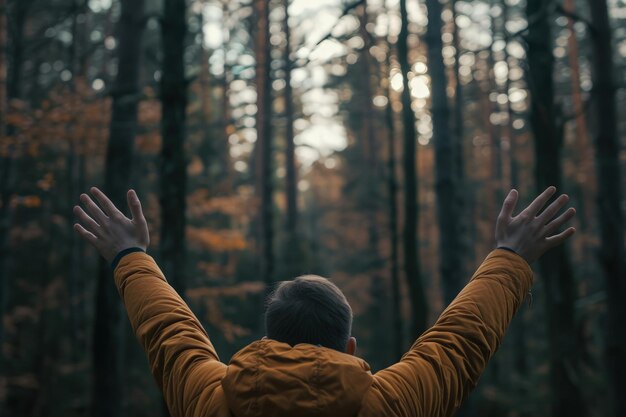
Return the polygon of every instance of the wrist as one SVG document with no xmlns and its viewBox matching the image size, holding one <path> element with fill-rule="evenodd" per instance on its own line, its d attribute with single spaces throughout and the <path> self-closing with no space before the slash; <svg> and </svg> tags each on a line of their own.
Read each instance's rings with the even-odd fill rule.
<svg viewBox="0 0 626 417">
<path fill-rule="evenodd" d="M 499 249 L 507 251 L 513 253 L 517 255 L 523 259 L 530 265 L 532 261 L 527 255 L 526 253 L 523 253 L 519 250 L 513 247 L 505 245 L 498 244 L 496 248 L 497 249 Z"/>
<path fill-rule="evenodd" d="M 143 248 L 139 247 L 129 247 L 118 252 L 115 256 L 111 262 L 111 266 L 112 270 L 115 270 L 117 266 L 123 257 L 131 253 L 138 252 L 145 252 L 147 251 Z"/>
<path fill-rule="evenodd" d="M 519 255 L 519 253 L 514 249 L 508 246 L 504 245 L 499 245 L 498 244 L 497 249 L 507 250 L 508 251 Z"/>
</svg>

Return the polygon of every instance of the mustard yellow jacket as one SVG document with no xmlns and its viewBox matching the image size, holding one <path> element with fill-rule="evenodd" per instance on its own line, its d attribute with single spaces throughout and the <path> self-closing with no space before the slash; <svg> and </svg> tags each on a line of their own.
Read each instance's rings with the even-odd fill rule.
<svg viewBox="0 0 626 417">
<path fill-rule="evenodd" d="M 132 253 L 122 258 L 115 271 L 115 281 L 127 310 L 129 318 L 136 335 L 147 354 L 152 371 L 173 417 L 196 417 L 207 416 L 226 417 L 323 416 L 342 417 L 389 416 L 444 417 L 452 414 L 476 384 L 489 359 L 497 349 L 510 321 L 531 287 L 533 276 L 528 264 L 516 254 L 503 250 L 495 250 L 486 259 L 460 294 L 442 314 L 434 326 L 422 335 L 397 364 L 374 374 L 364 360 L 336 351 L 307 344 L 299 344 L 294 347 L 272 340 L 260 340 L 249 345 L 235 355 L 228 365 L 221 362 L 205 330 L 186 304 L 169 285 L 153 259 L 144 253 Z"/>
</svg>

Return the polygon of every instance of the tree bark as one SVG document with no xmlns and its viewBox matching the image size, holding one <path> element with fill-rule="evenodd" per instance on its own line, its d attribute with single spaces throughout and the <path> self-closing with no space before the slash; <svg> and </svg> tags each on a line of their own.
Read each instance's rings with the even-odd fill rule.
<svg viewBox="0 0 626 417">
<path fill-rule="evenodd" d="M 455 84 L 454 117 L 454 155 L 455 159 L 454 164 L 455 172 L 454 176 L 456 180 L 459 191 L 463 189 L 462 184 L 465 175 L 464 168 L 465 161 L 464 158 L 464 124 L 463 120 L 464 108 L 463 88 L 460 77 L 461 40 L 459 28 L 456 22 L 457 13 L 456 12 L 456 5 L 459 0 L 453 0 L 452 5 L 453 24 L 454 30 L 453 36 L 455 52 L 455 63 L 454 68 Z M 459 194 L 459 208 L 463 201 Z"/>
<path fill-rule="evenodd" d="M 289 24 L 289 0 L 283 0 L 283 6 L 285 10 L 284 30 L 286 41 L 284 53 L 285 73 L 285 90 L 284 94 L 285 106 L 285 116 L 286 126 L 285 130 L 286 148 L 285 154 L 286 162 L 286 181 L 287 211 L 286 227 L 289 242 L 295 242 L 297 239 L 297 222 L 298 218 L 297 201 L 297 178 L 295 154 L 294 131 L 293 124 L 294 120 L 293 105 L 293 95 L 291 83 L 291 73 L 293 66 L 291 58 L 291 36 Z"/>
<path fill-rule="evenodd" d="M 185 65 L 184 61 L 185 39 L 187 33 L 186 18 L 186 2 L 179 0 L 165 0 L 161 28 L 163 56 L 161 87 L 161 97 L 162 113 L 161 132 L 162 140 L 160 190 L 161 220 L 160 264 L 165 275 L 179 294 L 184 297 L 185 285 L 185 261 L 186 185 L 185 129 L 187 98 L 187 81 L 185 77 Z"/>
<path fill-rule="evenodd" d="M 507 66 L 507 76 L 505 84 L 505 93 L 507 96 L 507 101 L 506 108 L 508 119 L 505 131 L 505 137 L 507 137 L 509 142 L 508 158 L 509 168 L 509 188 L 520 188 L 518 163 L 516 157 L 517 140 L 513 125 L 514 118 L 515 114 L 511 105 L 510 96 L 510 92 L 512 81 L 510 76 L 511 64 L 510 60 L 511 58 L 506 47 L 502 50 L 504 55 L 503 59 Z M 503 30 L 502 36 L 506 37 L 506 23 L 508 22 L 510 14 L 510 7 L 506 1 L 507 0 L 499 0 L 502 8 L 502 32 Z"/>
<path fill-rule="evenodd" d="M 598 186 L 597 203 L 601 236 L 600 262 L 605 276 L 606 284 L 608 315 L 606 346 L 607 367 L 609 375 L 609 387 L 611 399 L 611 415 L 615 417 L 626 415 L 626 403 L 623 398 L 626 387 L 626 338 L 623 321 L 626 316 L 626 304 L 623 299 L 626 295 L 626 265 L 624 249 L 624 219 L 621 207 L 623 188 L 620 181 L 620 149 L 615 91 L 616 87 L 614 69 L 611 29 L 606 0 L 588 0 L 592 22 L 595 30 L 592 34 L 593 56 L 593 73 L 595 96 L 596 129 L 595 136 L 596 159 Z"/>
<path fill-rule="evenodd" d="M 8 11 L 7 4 L 7 0 L 0 0 L 0 135 L 5 136 L 6 119 L 8 104 L 7 90 L 8 86 L 7 79 L 8 74 L 7 71 L 8 34 L 8 30 L 7 25 L 8 21 L 7 17 Z"/>
<path fill-rule="evenodd" d="M 217 192 L 217 179 L 222 178 L 225 173 L 220 167 L 228 161 L 223 161 L 222 158 L 215 158 L 217 153 L 213 151 L 211 129 L 214 122 L 211 93 L 211 75 L 209 63 L 210 55 L 204 41 L 206 34 L 205 28 L 207 23 L 204 12 L 201 9 L 197 16 L 200 26 L 199 33 L 201 37 L 200 46 L 201 51 L 200 56 L 201 61 L 199 78 L 200 86 L 200 118 L 199 123 L 202 127 L 202 144 L 200 148 L 204 179 L 206 186 L 210 191 L 211 196 Z M 220 169 L 216 175 L 214 167 L 219 164 Z M 229 142 L 225 141 L 221 144 L 224 145 Z"/>
<path fill-rule="evenodd" d="M 223 0 L 222 4 L 223 24 L 222 31 L 224 38 L 223 50 L 224 58 L 223 75 L 221 79 L 222 94 L 221 99 L 221 122 L 223 145 L 223 156 L 226 179 L 224 182 L 224 188 L 222 191 L 226 194 L 231 192 L 232 188 L 231 184 L 233 179 L 229 141 L 229 127 L 231 123 L 230 102 L 230 80 L 229 75 L 231 72 L 231 67 L 228 63 L 227 57 L 231 32 L 229 25 L 229 7 L 228 9 L 229 0 Z"/>
<path fill-rule="evenodd" d="M 583 99 L 581 85 L 580 67 L 578 56 L 579 51 L 577 38 L 573 19 L 568 19 L 567 26 L 570 32 L 568 39 L 568 58 L 571 75 L 572 96 L 576 136 L 576 164 L 579 168 L 575 179 L 577 199 L 581 202 L 579 206 L 580 210 L 578 214 L 580 221 L 583 242 L 587 239 L 588 219 L 593 217 L 594 211 L 592 207 L 593 200 L 589 195 L 591 190 L 585 190 L 586 184 L 591 184 L 594 178 L 589 178 L 592 174 L 593 167 L 589 141 L 587 121 Z M 574 0 L 564 0 L 564 9 L 575 14 L 575 5 Z M 589 252 L 588 245 L 583 243 L 583 248 L 582 255 L 586 258 Z M 586 262 L 588 259 L 582 259 Z"/>
<path fill-rule="evenodd" d="M 454 174 L 459 169 L 455 167 L 456 160 L 455 155 L 456 151 L 450 127 L 450 112 L 447 95 L 447 71 L 443 60 L 442 23 L 441 15 L 442 7 L 439 0 L 427 0 L 428 17 L 429 15 L 426 39 L 428 46 L 428 59 L 432 84 L 432 102 L 433 136 L 435 152 L 435 167 L 436 181 L 435 186 L 437 201 L 437 214 L 440 233 L 439 266 L 445 303 L 449 304 L 456 296 L 462 287 L 464 282 L 461 254 L 460 233 L 458 202 L 458 192 Z"/>
<path fill-rule="evenodd" d="M 392 46 L 390 42 L 388 45 L 389 50 L 387 56 L 384 74 L 383 78 L 386 82 L 387 105 L 385 111 L 385 119 L 388 133 L 387 144 L 388 148 L 387 177 L 389 217 L 389 222 L 391 249 L 390 259 L 391 267 L 392 316 L 393 338 L 393 344 L 394 360 L 399 360 L 404 353 L 402 317 L 399 275 L 398 223 L 398 186 L 396 176 L 396 133 L 394 115 L 392 104 L 392 88 L 388 78 L 390 73 L 391 65 L 391 52 Z"/>
<path fill-rule="evenodd" d="M 465 146 L 464 123 L 463 119 L 465 111 L 464 104 L 464 93 L 460 75 L 461 40 L 459 28 L 456 22 L 457 15 L 456 10 L 457 0 L 453 0 L 451 5 L 453 18 L 453 25 L 454 29 L 453 38 L 455 53 L 454 75 L 455 79 L 454 116 L 454 123 L 453 144 L 454 152 L 453 177 L 456 183 L 456 204 L 458 213 L 463 213 L 467 205 L 468 196 L 467 187 L 468 182 L 465 178 Z M 466 277 L 466 265 L 468 248 L 470 244 L 469 239 L 469 216 L 461 216 L 458 221 L 459 245 L 459 257 L 460 267 L 459 271 L 462 277 Z"/>
<path fill-rule="evenodd" d="M 1 53 L 4 60 L 2 70 L 6 71 L 3 75 L 2 93 L 4 97 L 3 104 L 5 110 L 9 108 L 12 100 L 21 98 L 22 76 L 24 41 L 24 35 L 27 17 L 34 0 L 26 0 L 15 3 L 10 17 L 7 0 L 3 0 L 2 6 L 2 17 L 4 21 L 2 28 L 3 40 Z M 15 147 L 9 147 L 7 153 L 0 155 L 0 321 L 3 315 L 8 296 L 9 284 L 5 282 L 5 275 L 8 268 L 9 251 L 8 242 L 8 237 L 11 225 L 11 216 L 10 200 L 14 191 L 15 173 L 15 162 L 11 153 Z M 15 134 L 16 130 L 15 126 L 3 119 L 2 128 L 0 135 L 9 137 Z M 3 340 L 3 324 L 0 322 L 0 342 Z M 5 117 L 7 113 L 3 112 L 1 117 Z M 4 355 L 0 351 L 0 358 Z"/>
<path fill-rule="evenodd" d="M 256 119 L 257 139 L 256 144 L 257 148 L 256 155 L 257 194 L 260 198 L 260 211 L 259 216 L 261 276 L 263 281 L 269 285 L 274 281 L 273 220 L 273 191 L 271 121 L 272 106 L 271 91 L 271 54 L 269 36 L 269 2 L 265 0 L 255 0 L 254 4 L 256 15 L 256 43 L 255 47 L 256 65 L 257 109 Z"/>
<path fill-rule="evenodd" d="M 0 157 L 1 164 L 0 169 L 0 346 L 3 346 L 4 336 L 4 317 L 6 300 L 7 284 L 4 279 L 4 262 L 6 247 L 6 238 L 8 226 L 6 219 L 8 198 L 7 191 L 9 171 L 8 166 L 10 156 L 3 153 Z M 7 87 L 7 38 L 8 34 L 7 27 L 7 0 L 0 0 L 0 137 L 6 136 L 6 118 L 8 106 Z M 4 355 L 0 351 L 0 364 L 2 364 Z"/>
<path fill-rule="evenodd" d="M 587 409 L 581 391 L 576 381 L 580 357 L 575 320 L 574 302 L 576 295 L 576 285 L 571 265 L 564 247 L 560 246 L 541 258 L 540 268 L 545 285 L 548 320 L 551 396 L 551 412 L 554 417 L 568 416 L 573 417 L 587 415 Z M 531 93 L 531 110 L 530 119 L 535 137 L 535 176 L 537 191 L 543 191 L 547 186 L 554 185 L 558 190 L 562 186 L 561 157 L 563 131 L 556 121 L 559 115 L 554 104 L 554 84 L 553 77 L 554 63 L 550 17 L 547 11 L 550 3 L 543 0 L 527 0 L 527 15 L 531 22 L 527 39 L 528 45 L 528 82 Z"/>
<path fill-rule="evenodd" d="M 404 268 L 409 290 L 411 303 L 411 337 L 417 337 L 426 329 L 427 315 L 428 308 L 419 267 L 419 253 L 417 245 L 418 211 L 418 197 L 416 163 L 416 157 L 417 153 L 416 144 L 415 114 L 411 106 L 411 98 L 408 75 L 411 69 L 409 62 L 408 47 L 408 18 L 406 0 L 400 0 L 401 23 L 402 27 L 398 39 L 398 54 L 403 80 L 402 102 L 403 106 L 402 117 L 404 133 L 403 160 L 405 195 L 404 203 L 405 219 L 403 234 Z"/>
<path fill-rule="evenodd" d="M 84 270 L 84 241 L 75 233 L 71 233 L 68 261 L 68 284 L 70 319 L 75 336 L 76 345 L 72 353 L 76 356 L 87 347 L 86 330 L 84 315 L 84 305 L 82 301 L 85 289 L 83 276 Z M 71 208 L 79 194 L 85 191 L 84 181 L 85 171 L 84 137 L 76 137 L 74 128 L 80 116 L 79 111 L 74 111 L 71 120 L 67 125 L 66 130 L 70 146 L 68 157 L 67 181 L 68 185 L 68 201 L 67 214 L 68 224 L 72 223 L 74 219 Z M 88 0 L 73 0 L 72 37 L 69 53 L 69 64 L 72 74 L 72 80 L 69 86 L 72 99 L 72 108 L 77 110 L 80 103 L 77 94 L 77 81 L 85 77 L 81 63 L 84 59 L 80 56 L 84 49 L 83 41 L 86 27 L 85 22 L 79 23 L 79 16 L 86 11 Z"/>
<path fill-rule="evenodd" d="M 126 192 L 130 184 L 131 168 L 133 164 L 134 144 L 137 128 L 137 117 L 140 92 L 139 85 L 141 46 L 144 24 L 144 0 L 123 0 L 121 16 L 117 29 L 119 64 L 118 74 L 111 94 L 113 98 L 109 140 L 106 159 L 104 191 L 118 207 L 126 207 Z M 117 293 L 113 284 L 110 267 L 106 261 L 101 260 L 98 276 L 93 346 L 93 394 L 92 415 L 100 417 L 121 415 L 121 374 L 118 341 L 120 337 L 120 307 Z"/>
<path fill-rule="evenodd" d="M 517 143 L 516 136 L 513 126 L 514 116 L 515 115 L 511 105 L 509 92 L 511 88 L 512 82 L 510 75 L 511 64 L 509 54 L 506 46 L 503 51 L 503 59 L 507 66 L 507 77 L 505 82 L 504 91 L 507 96 L 506 111 L 508 116 L 507 123 L 504 130 L 504 137 L 508 139 L 509 143 L 508 153 L 507 153 L 509 168 L 509 188 L 520 188 L 518 170 L 519 172 L 516 156 Z M 519 378 L 523 380 L 528 377 L 528 357 L 526 323 L 526 317 L 523 313 L 518 315 L 512 323 L 509 331 L 514 342 L 513 344 L 514 348 L 513 357 L 514 368 Z M 506 40 L 506 24 L 510 15 L 510 7 L 505 0 L 500 0 L 500 4 L 502 9 L 501 37 Z M 528 392 L 526 385 L 517 383 L 519 396 L 525 397 Z M 519 413 L 523 417 L 528 413 Z"/>
</svg>

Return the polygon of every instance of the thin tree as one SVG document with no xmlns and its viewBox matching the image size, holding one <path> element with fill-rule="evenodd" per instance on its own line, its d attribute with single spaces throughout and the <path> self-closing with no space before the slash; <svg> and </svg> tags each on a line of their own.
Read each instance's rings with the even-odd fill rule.
<svg viewBox="0 0 626 417">
<path fill-rule="evenodd" d="M 34 0 L 27 0 L 13 3 L 9 12 L 7 0 L 3 0 L 1 5 L 3 24 L 1 28 L 3 40 L 0 53 L 3 58 L 3 81 L 2 89 L 4 110 L 9 108 L 12 101 L 22 97 L 22 88 L 24 40 L 27 18 Z M 9 202 L 14 191 L 15 173 L 15 162 L 14 157 L 10 152 L 15 149 L 8 148 L 8 152 L 0 154 L 0 316 L 3 316 L 8 298 L 6 294 L 9 288 L 9 283 L 5 282 L 5 278 L 8 267 L 9 256 L 8 237 L 11 224 L 11 208 Z M 15 134 L 16 128 L 13 124 L 6 120 L 6 114 L 3 110 L 0 136 L 11 136 Z M 0 322 L 0 343 L 3 336 L 3 324 Z"/>
<path fill-rule="evenodd" d="M 466 186 L 465 169 L 464 134 L 465 130 L 463 117 L 465 112 L 464 101 L 464 92 L 460 74 L 462 50 L 461 37 L 459 27 L 456 20 L 457 16 L 456 5 L 458 1 L 453 0 L 451 4 L 453 25 L 453 45 L 455 49 L 454 77 L 455 83 L 455 89 L 453 113 L 454 126 L 453 141 L 454 157 L 453 170 L 454 168 L 453 176 L 456 186 L 456 205 L 458 212 L 463 212 L 466 205 L 467 195 Z M 461 276 L 466 276 L 465 268 L 468 243 L 468 226 L 469 216 L 461 216 L 458 220 L 458 235 L 460 270 Z"/>
<path fill-rule="evenodd" d="M 357 10 L 360 22 L 359 31 L 364 43 L 357 65 L 358 71 L 357 83 L 360 95 L 359 106 L 358 140 L 357 144 L 360 149 L 360 163 L 362 168 L 357 195 L 357 203 L 363 210 L 367 225 L 367 258 L 366 264 L 370 277 L 370 291 L 373 301 L 368 313 L 372 317 L 380 318 L 387 311 L 384 307 L 387 302 L 387 292 L 381 274 L 381 259 L 379 252 L 380 233 L 377 218 L 382 198 L 379 153 L 378 144 L 376 140 L 376 116 L 373 106 L 374 92 L 373 77 L 375 73 L 375 62 L 370 51 L 373 43 L 373 38 L 367 28 L 369 22 L 368 1 L 364 0 Z M 373 353 L 380 353 L 375 356 L 387 356 L 388 346 L 385 339 L 375 337 L 371 342 Z M 380 333 L 384 328 L 374 328 L 374 333 Z"/>
<path fill-rule="evenodd" d="M 161 87 L 162 116 L 161 129 L 162 140 L 160 180 L 161 230 L 160 256 L 161 266 L 165 275 L 179 293 L 184 295 L 185 285 L 184 273 L 185 265 L 186 162 L 184 145 L 187 98 L 187 82 L 185 76 L 185 65 L 184 61 L 185 39 L 187 33 L 186 16 L 186 2 L 178 0 L 165 0 L 161 25 L 162 48 L 163 52 Z"/>
<path fill-rule="evenodd" d="M 5 238 L 8 226 L 5 220 L 7 213 L 7 209 L 8 195 L 6 195 L 8 189 L 7 185 L 9 173 L 7 165 L 9 161 L 8 155 L 2 155 L 0 161 L 1 161 L 0 174 L 0 346 L 3 346 L 4 326 L 3 319 L 5 310 L 6 284 L 4 280 L 4 264 Z M 0 137 L 6 136 L 6 116 L 8 107 L 7 92 L 7 9 L 6 0 L 0 0 Z M 0 365 L 3 360 L 3 355 L 0 351 Z"/>
<path fill-rule="evenodd" d="M 112 114 L 105 169 L 104 191 L 118 207 L 124 207 L 126 192 L 129 186 L 134 157 L 134 144 L 137 128 L 137 117 L 140 94 L 139 84 L 141 47 L 141 42 L 144 29 L 144 0 L 123 0 L 121 4 L 121 15 L 117 28 L 119 70 L 111 92 L 112 100 Z M 98 417 L 119 415 L 121 410 L 121 373 L 119 356 L 120 352 L 118 341 L 120 336 L 120 307 L 117 293 L 113 284 L 110 265 L 101 260 L 97 284 L 93 348 L 93 394 L 92 415 Z"/>
<path fill-rule="evenodd" d="M 615 92 L 616 88 L 614 70 L 611 28 L 606 0 L 588 0 L 594 30 L 592 34 L 593 56 L 593 72 L 595 99 L 596 126 L 595 139 L 598 186 L 598 213 L 600 221 L 601 242 L 600 259 L 606 282 L 608 317 L 608 329 L 606 341 L 607 368 L 609 375 L 609 388 L 611 395 L 611 415 L 615 417 L 626 415 L 626 403 L 623 398 L 626 387 L 626 337 L 623 320 L 626 316 L 626 304 L 624 300 L 626 293 L 626 265 L 624 249 L 624 218 L 620 206 L 623 190 L 620 173 L 620 146 Z"/>
<path fill-rule="evenodd" d="M 508 154 L 509 174 L 509 187 L 519 189 L 519 171 L 516 153 L 517 145 L 517 141 L 515 132 L 513 128 L 513 120 L 515 115 L 511 104 L 510 93 L 512 84 L 511 75 L 512 62 L 506 46 L 503 51 L 503 61 L 507 66 L 507 74 L 504 86 L 504 93 L 507 97 L 506 105 L 507 121 L 504 127 L 504 138 L 508 138 L 509 144 Z M 514 368 L 518 376 L 523 380 L 527 376 L 528 370 L 528 352 L 527 347 L 528 343 L 526 335 L 526 324 L 524 314 L 518 314 L 509 330 L 514 348 Z M 510 7 L 506 0 L 500 0 L 500 4 L 502 8 L 502 21 L 500 27 L 500 36 L 506 40 L 506 23 L 508 22 L 510 14 Z M 523 396 L 527 396 L 527 386 L 524 384 L 517 384 L 519 395 Z M 519 413 L 524 417 L 525 413 Z"/>
<path fill-rule="evenodd" d="M 404 204 L 405 219 L 403 234 L 404 268 L 410 294 L 411 308 L 410 336 L 417 337 L 426 329 L 427 313 L 428 309 L 421 276 L 419 262 L 419 254 L 417 245 L 418 211 L 418 198 L 416 160 L 417 153 L 416 142 L 415 114 L 411 107 L 412 103 L 408 75 L 411 69 L 409 62 L 408 39 L 409 32 L 406 0 L 400 0 L 401 29 L 397 43 L 398 55 L 403 80 L 402 103 L 402 121 L 404 131 L 403 152 L 403 164 L 405 193 Z"/>
<path fill-rule="evenodd" d="M 83 318 L 84 305 L 81 301 L 85 289 L 83 276 L 84 262 L 84 244 L 77 234 L 71 233 L 68 261 L 69 276 L 68 282 L 70 303 L 69 308 L 74 331 L 81 350 L 85 348 L 85 330 Z M 73 0 L 72 35 L 72 40 L 69 50 L 69 62 L 72 74 L 72 79 L 69 85 L 74 110 L 78 108 L 79 102 L 77 85 L 78 81 L 85 78 L 84 54 L 84 44 L 86 25 L 86 18 L 81 23 L 80 18 L 85 12 L 88 5 L 88 0 Z M 84 191 L 85 167 L 84 138 L 75 136 L 74 127 L 77 122 L 78 114 L 73 114 L 71 119 L 66 128 L 70 145 L 68 157 L 68 176 L 67 180 L 69 195 L 68 201 L 73 203 L 77 195 Z M 71 210 L 67 209 L 67 215 L 72 216 Z M 72 353 L 78 354 L 78 350 Z M 69 218 L 70 224 L 73 219 Z"/>
<path fill-rule="evenodd" d="M 398 185 L 396 177 L 396 139 L 395 118 L 392 103 L 392 91 L 391 84 L 389 80 L 391 65 L 392 49 L 392 44 L 388 41 L 388 50 L 382 79 L 386 86 L 386 90 L 387 104 L 385 110 L 385 120 L 388 134 L 387 143 L 388 162 L 387 163 L 387 182 L 388 194 L 389 222 L 391 249 L 390 257 L 391 269 L 392 313 L 393 341 L 394 360 L 398 360 L 403 355 L 403 333 L 399 276 L 398 219 Z"/>
<path fill-rule="evenodd" d="M 200 123 L 202 131 L 202 146 L 200 152 L 202 152 L 201 158 L 203 165 L 203 171 L 207 187 L 212 190 L 213 195 L 215 188 L 212 173 L 212 163 L 214 163 L 211 142 L 211 132 L 210 128 L 214 122 L 211 95 L 211 76 L 209 64 L 210 56 L 207 45 L 205 45 L 206 31 L 206 25 L 205 12 L 201 9 L 197 16 L 200 25 L 199 34 L 201 37 L 199 48 L 200 48 L 200 60 L 201 60 L 199 77 L 200 85 Z M 220 165 L 228 162 L 226 161 L 221 161 Z M 225 173 L 221 169 L 219 173 Z M 225 140 L 223 144 L 227 143 Z"/>
<path fill-rule="evenodd" d="M 515 114 L 511 105 L 510 94 L 512 84 L 511 75 L 511 59 L 507 46 L 503 50 L 503 61 L 507 67 L 507 75 L 504 87 L 504 93 L 507 97 L 506 105 L 507 121 L 504 131 L 504 137 L 508 138 L 509 144 L 508 154 L 509 172 L 509 187 L 514 188 L 519 187 L 519 172 L 518 163 L 516 157 L 517 142 L 515 132 L 513 128 L 513 123 Z M 502 8 L 502 21 L 501 28 L 502 36 L 508 44 L 506 29 L 506 25 L 509 19 L 510 13 L 510 7 L 506 0 L 500 0 L 500 4 Z"/>
<path fill-rule="evenodd" d="M 295 152 L 294 134 L 293 121 L 294 123 L 293 100 L 293 93 L 291 83 L 291 75 L 293 64 L 291 57 L 291 33 L 289 23 L 289 0 L 283 0 L 283 6 L 285 11 L 284 24 L 284 33 L 286 42 L 284 52 L 285 88 L 284 92 L 285 108 L 285 120 L 286 124 L 285 131 L 286 148 L 285 152 L 286 168 L 286 182 L 287 210 L 286 227 L 289 242 L 295 242 L 297 239 L 297 222 L 298 218 L 297 199 L 297 178 Z"/>
<path fill-rule="evenodd" d="M 269 31 L 269 2 L 265 0 L 255 0 L 254 4 L 256 15 L 256 34 L 255 41 L 257 103 L 256 126 L 257 133 L 256 150 L 256 156 L 257 194 L 260 198 L 260 211 L 259 216 L 261 276 L 263 281 L 269 285 L 273 282 L 274 264 L 274 258 L 273 243 L 274 239 L 273 226 L 273 204 L 272 200 L 273 192 L 271 122 L 271 63 Z"/>
<path fill-rule="evenodd" d="M 230 81 L 229 74 L 231 74 L 231 67 L 228 60 L 228 52 L 231 33 L 229 10 L 229 0 L 222 0 L 222 13 L 223 17 L 222 22 L 223 43 L 222 47 L 223 57 L 223 74 L 221 78 L 221 127 L 223 146 L 223 155 L 224 171 L 226 175 L 225 187 L 224 192 L 230 192 L 230 185 L 232 178 L 232 167 L 230 153 L 230 147 L 228 146 L 229 132 L 229 127 L 231 123 L 230 102 Z"/>
<path fill-rule="evenodd" d="M 576 285 L 572 268 L 564 247 L 560 246 L 540 260 L 540 269 L 545 285 L 550 367 L 551 407 L 551 415 L 555 417 L 566 416 L 574 417 L 586 415 L 586 409 L 583 395 L 576 381 L 579 363 L 579 350 L 575 320 L 574 302 L 576 294 Z M 562 184 L 561 161 L 561 152 L 563 144 L 563 128 L 557 125 L 558 112 L 554 103 L 555 91 L 553 78 L 554 58 L 552 51 L 552 35 L 549 10 L 551 1 L 539 0 L 528 0 L 526 10 L 529 23 L 529 28 L 527 37 L 528 81 L 531 93 L 531 105 L 530 120 L 535 138 L 535 180 L 538 191 L 552 185 L 560 188 Z"/>
<path fill-rule="evenodd" d="M 455 159 L 454 163 L 455 173 L 455 178 L 459 191 L 463 189 L 462 184 L 464 177 L 464 148 L 463 144 L 464 134 L 464 121 L 463 123 L 464 107 L 463 88 L 460 75 L 460 64 L 462 53 L 461 37 L 459 27 L 457 23 L 457 16 L 456 5 L 459 0 L 453 0 L 451 6 L 453 25 L 453 43 L 455 50 L 454 77 L 455 83 L 454 110 L 454 153 Z M 460 191 L 457 196 L 462 203 L 462 200 Z"/>
<path fill-rule="evenodd" d="M 585 183 L 593 178 L 588 178 L 593 168 L 592 157 L 590 150 L 589 133 L 581 85 L 581 79 L 579 59 L 579 49 L 578 42 L 574 26 L 575 20 L 570 17 L 567 24 L 569 30 L 568 43 L 568 60 L 571 73 L 571 94 L 573 105 L 575 127 L 576 147 L 576 165 L 580 168 L 576 171 L 587 174 L 581 175 L 577 175 L 575 179 L 577 199 L 581 202 L 579 203 L 580 211 L 578 217 L 580 218 L 582 235 L 580 238 L 586 240 L 588 225 L 587 219 L 592 217 L 593 213 L 592 204 L 592 198 L 589 198 L 589 190 L 585 190 Z M 575 4 L 574 0 L 565 0 L 563 6 L 564 9 L 570 13 L 575 13 Z M 582 254 L 585 258 L 590 251 L 585 247 L 589 246 L 583 244 L 584 249 Z"/>
<path fill-rule="evenodd" d="M 454 140 L 450 127 L 450 113 L 447 94 L 447 71 L 443 60 L 442 23 L 442 6 L 439 0 L 426 0 L 429 15 L 426 38 L 428 46 L 428 59 L 432 84 L 432 106 L 433 136 L 435 152 L 435 169 L 436 179 L 435 186 L 437 201 L 437 214 L 440 233 L 439 267 L 441 276 L 444 298 L 446 304 L 450 303 L 456 296 L 462 287 L 464 280 L 461 253 L 459 216 L 456 178 L 454 174 L 458 169 L 454 166 L 456 162 Z"/>
</svg>

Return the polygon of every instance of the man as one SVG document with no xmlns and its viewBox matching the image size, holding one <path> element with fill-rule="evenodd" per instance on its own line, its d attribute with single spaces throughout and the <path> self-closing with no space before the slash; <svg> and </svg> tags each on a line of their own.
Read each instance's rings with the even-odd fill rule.
<svg viewBox="0 0 626 417">
<path fill-rule="evenodd" d="M 519 194 L 513 189 L 506 198 L 496 224 L 497 249 L 488 256 L 467 285 L 443 313 L 434 326 L 423 334 L 397 364 L 372 375 L 366 362 L 354 356 L 356 341 L 350 334 L 353 313 L 341 291 L 324 277 L 308 276 L 280 284 L 269 300 L 266 315 L 267 336 L 236 353 L 228 365 L 221 363 L 204 329 L 185 303 L 169 285 L 153 259 L 145 253 L 149 243 L 148 229 L 138 197 L 132 189 L 127 196 L 132 218 L 125 217 L 99 189 L 90 189 L 99 206 L 85 193 L 80 198 L 87 212 L 77 205 L 74 210 L 80 222 L 74 229 L 113 265 L 116 283 L 135 333 L 147 354 L 152 371 L 173 417 L 226 416 L 246 417 L 311 416 L 409 416 L 442 417 L 452 415 L 477 382 L 489 359 L 498 347 L 510 321 L 531 287 L 533 275 L 529 265 L 549 249 L 562 243 L 575 233 L 573 228 L 558 232 L 576 213 L 572 207 L 557 216 L 569 199 L 563 194 L 541 211 L 557 190 L 551 186 L 517 216 L 512 217 Z"/>
</svg>

